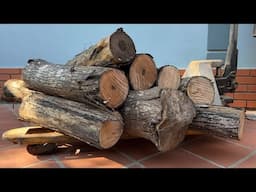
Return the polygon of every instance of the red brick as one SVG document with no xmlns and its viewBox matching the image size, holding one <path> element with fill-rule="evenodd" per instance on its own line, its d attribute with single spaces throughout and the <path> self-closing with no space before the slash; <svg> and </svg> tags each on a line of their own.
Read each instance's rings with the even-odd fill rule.
<svg viewBox="0 0 256 192">
<path fill-rule="evenodd" d="M 247 85 L 248 89 L 248 91 L 256 91 L 256 85 Z"/>
<path fill-rule="evenodd" d="M 12 79 L 21 79 L 21 74 L 19 74 L 13 75 L 12 73 L 11 78 Z"/>
<path fill-rule="evenodd" d="M 0 68 L 0 74 L 21 74 L 21 69 L 19 68 Z"/>
<path fill-rule="evenodd" d="M 234 97 L 234 93 L 226 93 L 223 95 L 228 96 L 233 98 Z"/>
<path fill-rule="evenodd" d="M 256 77 L 238 77 L 240 76 L 236 77 L 237 82 L 240 84 L 256 84 Z"/>
<path fill-rule="evenodd" d="M 247 85 L 238 85 L 238 86 L 235 91 L 238 92 L 247 92 Z"/>
<path fill-rule="evenodd" d="M 0 87 L 1 89 L 4 85 L 4 82 L 6 81 L 0 81 Z"/>
<path fill-rule="evenodd" d="M 250 74 L 250 70 L 248 69 L 240 69 L 238 70 L 237 71 L 237 76 L 249 76 Z"/>
<path fill-rule="evenodd" d="M 246 107 L 246 100 L 234 100 L 234 102 L 228 105 L 231 107 Z"/>
<path fill-rule="evenodd" d="M 246 92 L 248 93 L 234 93 L 234 99 L 238 99 L 239 101 L 239 99 L 244 100 L 256 100 L 256 93 L 250 93 Z"/>
<path fill-rule="evenodd" d="M 256 69 L 252 69 L 254 70 L 250 70 L 250 76 L 256 76 Z"/>
<path fill-rule="evenodd" d="M 247 107 L 250 108 L 256 108 L 256 101 L 247 101 Z"/>
<path fill-rule="evenodd" d="M 3 80 L 4 81 L 9 79 L 10 77 L 10 75 L 6 74 L 0 74 L 0 80 Z"/>
</svg>

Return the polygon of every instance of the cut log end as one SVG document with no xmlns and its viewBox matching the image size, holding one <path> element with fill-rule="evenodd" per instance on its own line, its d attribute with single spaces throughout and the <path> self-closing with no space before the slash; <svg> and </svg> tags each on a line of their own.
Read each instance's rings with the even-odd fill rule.
<svg viewBox="0 0 256 192">
<path fill-rule="evenodd" d="M 179 71 L 175 66 L 169 65 L 167 66 L 165 66 L 161 68 L 160 67 L 159 74 L 157 85 L 162 89 L 167 88 L 174 89 L 178 89 L 178 88 L 180 84 L 180 75 Z"/>
<path fill-rule="evenodd" d="M 127 62 L 131 60 L 135 57 L 136 53 L 135 45 L 134 44 L 132 39 L 122 30 L 118 30 L 112 34 L 110 38 L 110 49 L 113 56 L 113 59 L 118 63 Z"/>
<path fill-rule="evenodd" d="M 145 54 L 140 54 L 142 55 L 137 55 L 135 59 L 131 65 L 129 72 L 129 77 L 131 85 L 134 90 L 145 90 L 151 88 L 154 84 L 157 78 L 157 69 L 155 64 L 153 60 L 149 55 Z"/>
<path fill-rule="evenodd" d="M 106 105 L 111 108 L 115 108 L 121 105 L 125 100 L 128 94 L 129 88 L 128 80 L 127 79 L 125 75 L 122 71 L 114 69 L 110 70 L 109 70 L 103 73 L 100 79 L 99 87 L 100 91 L 100 95 Z"/>
<path fill-rule="evenodd" d="M 119 121 L 111 121 L 109 120 L 104 122 L 100 131 L 100 135 L 99 139 L 101 147 L 106 149 L 111 147 L 117 143 L 121 136 L 123 132 L 123 124 Z"/>
<path fill-rule="evenodd" d="M 212 104 L 214 100 L 214 88 L 211 81 L 207 78 L 202 76 L 195 76 L 190 79 L 187 89 L 187 93 L 190 99 L 196 104 Z"/>
</svg>

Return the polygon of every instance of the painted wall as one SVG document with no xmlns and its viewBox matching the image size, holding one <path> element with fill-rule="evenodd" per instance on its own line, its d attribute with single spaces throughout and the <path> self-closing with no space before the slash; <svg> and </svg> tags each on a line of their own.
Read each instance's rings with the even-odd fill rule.
<svg viewBox="0 0 256 192">
<path fill-rule="evenodd" d="M 109 35 L 121 26 L 131 37 L 135 43 L 137 53 L 150 53 L 154 58 L 157 65 L 160 66 L 168 64 L 172 64 L 180 68 L 185 68 L 191 60 L 202 59 L 206 59 L 207 43 L 207 38 L 208 24 L 0 24 L 0 68 L 7 67 L 24 67 L 29 58 L 41 58 L 54 63 L 64 63 L 76 54 L 92 45 L 96 43 L 102 38 Z M 243 33 L 247 33 L 247 28 L 242 28 Z M 241 45 L 246 47 L 246 44 Z M 249 60 L 247 63 L 250 64 Z"/>
<path fill-rule="evenodd" d="M 238 47 L 239 51 L 238 60 L 238 67 L 241 68 L 256 68 L 256 38 L 252 36 L 253 32 L 253 24 L 241 24 L 239 25 L 238 40 Z"/>
</svg>

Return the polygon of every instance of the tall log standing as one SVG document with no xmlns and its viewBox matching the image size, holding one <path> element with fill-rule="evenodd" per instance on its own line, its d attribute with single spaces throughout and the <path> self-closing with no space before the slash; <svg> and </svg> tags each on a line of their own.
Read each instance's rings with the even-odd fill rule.
<svg viewBox="0 0 256 192">
<path fill-rule="evenodd" d="M 124 32 L 122 28 L 118 28 L 114 33 L 98 42 L 97 44 L 90 47 L 86 50 L 78 54 L 71 60 L 66 63 L 66 65 L 79 66 L 108 66 L 117 67 L 123 63 L 125 63 L 130 61 L 135 58 L 136 51 L 135 46 L 132 39 Z"/>
<path fill-rule="evenodd" d="M 194 130 L 199 130 L 205 132 L 205 133 L 219 136 L 223 137 L 227 137 L 240 140 L 242 138 L 244 126 L 245 116 L 245 114 L 244 110 L 240 110 L 229 107 L 217 106 L 210 106 L 205 108 L 200 107 L 196 107 L 197 114 L 195 118 L 193 120 L 192 124 L 189 125 L 190 128 Z"/>
<path fill-rule="evenodd" d="M 125 100 L 128 94 L 129 88 L 128 80 L 123 72 L 117 69 L 108 68 L 92 66 L 88 67 L 84 66 L 78 66 L 76 67 L 72 66 L 55 64 L 51 64 L 45 61 L 38 59 L 32 60 L 31 58 L 26 66 L 23 71 L 23 78 L 26 83 L 27 87 L 31 89 L 43 92 L 50 95 L 59 96 L 72 100 L 85 103 L 96 103 L 100 105 L 106 104 L 109 108 L 115 108 L 121 105 Z"/>
<path fill-rule="evenodd" d="M 131 86 L 134 90 L 145 90 L 151 88 L 154 84 L 157 79 L 157 69 L 154 61 L 152 56 L 148 54 L 137 54 L 135 58 L 129 67 L 129 79 Z"/>
<path fill-rule="evenodd" d="M 180 85 L 179 90 L 180 90 L 186 93 L 190 99 L 195 103 L 193 104 L 204 104 L 209 105 L 213 103 L 214 101 L 214 93 L 215 95 L 213 84 L 209 78 L 202 76 L 194 76 L 192 77 L 183 78 Z"/>
<path fill-rule="evenodd" d="M 176 90 L 161 90 L 157 87 L 154 88 L 143 91 L 130 91 L 127 99 L 122 109 L 121 108 L 121 113 L 124 119 L 124 136 L 137 137 L 141 137 L 150 140 L 156 146 L 159 151 L 167 151 L 173 149 L 183 141 L 188 126 L 192 121 L 192 120 L 195 115 L 195 110 L 192 102 L 185 94 L 180 91 Z"/>
<path fill-rule="evenodd" d="M 99 108 L 86 104 L 84 104 L 68 100 L 58 97 L 51 96 L 35 91 L 30 90 L 24 87 L 21 80 L 16 83 L 15 80 L 9 80 L 6 84 L 7 87 L 15 97 L 22 97 L 22 102 L 18 112 L 21 119 L 35 123 L 43 127 L 58 131 L 100 149 L 104 149 L 112 147 L 119 139 L 123 131 L 123 124 L 121 115 L 117 112 L 113 112 L 105 108 Z M 18 88 L 18 84 L 23 87 Z M 13 88 L 12 85 L 16 85 Z"/>
<path fill-rule="evenodd" d="M 163 89 L 166 88 L 174 89 L 178 89 L 180 85 L 181 77 L 180 79 L 180 74 L 178 68 L 172 65 L 167 65 L 165 66 L 164 66 L 159 69 L 157 85 L 159 85 L 157 86 Z"/>
</svg>

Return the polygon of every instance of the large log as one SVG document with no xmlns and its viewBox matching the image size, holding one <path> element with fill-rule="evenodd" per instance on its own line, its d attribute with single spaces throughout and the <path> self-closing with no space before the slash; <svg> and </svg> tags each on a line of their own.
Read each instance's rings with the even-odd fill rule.
<svg viewBox="0 0 256 192">
<path fill-rule="evenodd" d="M 179 88 L 181 79 L 180 74 L 178 68 L 172 65 L 167 65 L 160 68 L 158 74 L 158 78 L 157 83 L 158 87 L 162 88 L 177 89 Z"/>
<path fill-rule="evenodd" d="M 206 107 L 196 107 L 197 114 L 195 118 L 193 120 L 192 124 L 189 125 L 189 128 L 195 130 L 202 131 L 207 134 L 210 134 L 219 136 L 223 137 L 227 137 L 240 140 L 242 138 L 244 126 L 245 117 L 245 113 L 244 110 L 235 109 L 230 107 L 216 106 L 210 106 Z"/>
<path fill-rule="evenodd" d="M 151 88 L 154 84 L 157 79 L 157 68 L 154 61 L 152 56 L 148 54 L 137 54 L 135 58 L 132 63 L 128 66 L 129 68 L 129 79 L 131 86 L 134 90 L 145 90 Z"/>
<path fill-rule="evenodd" d="M 182 77 L 182 78 L 186 78 L 196 76 L 202 76 L 206 77 L 211 80 L 212 84 L 213 82 L 214 92 L 214 99 L 212 103 L 214 105 L 222 105 L 219 92 L 217 86 L 214 75 L 213 74 L 213 67 L 215 66 L 219 66 L 224 62 L 221 60 L 194 60 L 189 64 Z"/>
<path fill-rule="evenodd" d="M 107 37 L 101 40 L 96 44 L 90 47 L 86 50 L 78 54 L 71 60 L 66 63 L 67 65 L 78 66 L 108 66 L 117 67 L 123 63 L 126 63 L 134 59 L 136 52 L 135 46 L 132 39 L 124 32 L 122 28 L 118 28 L 114 33 Z"/>
<path fill-rule="evenodd" d="M 128 94 L 129 88 L 128 80 L 123 72 L 117 69 L 108 68 L 93 66 L 72 66 L 48 63 L 47 61 L 43 61 L 39 59 L 31 59 L 25 67 L 23 71 L 23 79 L 26 83 L 27 87 L 31 89 L 43 92 L 50 95 L 58 96 L 72 100 L 84 103 L 90 103 L 105 104 L 111 108 L 115 108 L 121 105 L 125 100 Z"/>
<path fill-rule="evenodd" d="M 7 84 L 8 88 L 12 87 L 10 92 L 16 97 L 22 97 L 22 102 L 19 109 L 19 115 L 22 120 L 29 121 L 43 127 L 58 131 L 100 149 L 104 149 L 112 147 L 119 139 L 123 131 L 123 124 L 121 115 L 117 112 L 113 112 L 106 108 L 101 108 L 61 98 L 47 95 L 36 91 L 29 90 L 23 86 L 20 79 L 16 84 L 15 80 L 9 80 Z M 23 87 L 18 88 L 18 84 Z"/>
<path fill-rule="evenodd" d="M 181 82 L 179 89 L 180 90 L 186 93 L 191 100 L 196 104 L 203 105 L 201 104 L 208 105 L 209 105 L 213 103 L 214 101 L 214 96 L 215 94 L 213 84 L 209 78 L 202 76 L 193 76 L 191 77 L 187 77 L 182 79 Z"/>
<path fill-rule="evenodd" d="M 172 149 L 178 146 L 183 140 L 188 126 L 192 121 L 195 115 L 195 109 L 192 102 L 185 94 L 180 91 L 176 90 L 165 89 L 161 90 L 159 87 L 155 87 L 144 91 L 130 91 L 127 99 L 124 104 L 123 108 L 121 109 L 121 113 L 124 119 L 124 132 L 123 137 L 139 137 L 147 139 L 154 143 L 159 151 L 167 151 Z"/>
</svg>

